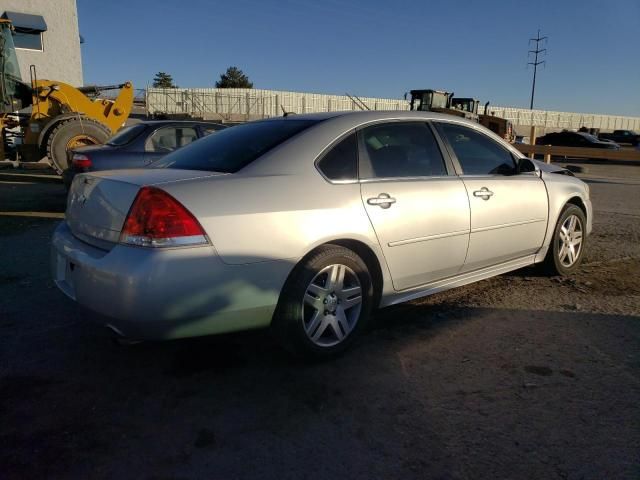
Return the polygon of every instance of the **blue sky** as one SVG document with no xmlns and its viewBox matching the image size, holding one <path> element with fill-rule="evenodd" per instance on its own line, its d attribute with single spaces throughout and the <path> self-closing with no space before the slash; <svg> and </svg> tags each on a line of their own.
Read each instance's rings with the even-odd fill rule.
<svg viewBox="0 0 640 480">
<path fill-rule="evenodd" d="M 539 69 L 536 91 L 535 108 L 569 111 L 640 116 L 640 0 L 471 1 L 455 0 L 410 1 L 268 0 L 77 0 L 81 35 L 86 39 L 82 47 L 85 83 L 111 83 L 131 79 L 138 88 L 148 85 L 157 71 L 169 72 L 180 87 L 211 87 L 226 68 L 234 64 L 248 74 L 256 88 L 397 98 L 414 87 L 443 89 L 503 106 L 529 107 L 532 70 L 527 64 L 528 39 L 540 28 L 549 38 L 546 68 Z"/>
</svg>

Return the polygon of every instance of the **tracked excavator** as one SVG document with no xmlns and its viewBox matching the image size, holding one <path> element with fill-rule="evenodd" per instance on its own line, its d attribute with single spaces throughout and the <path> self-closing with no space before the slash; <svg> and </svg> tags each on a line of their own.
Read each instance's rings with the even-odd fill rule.
<svg viewBox="0 0 640 480">
<path fill-rule="evenodd" d="M 0 161 L 5 159 L 10 145 L 13 152 L 24 162 L 37 161 L 47 157 L 55 169 L 60 173 L 68 168 L 67 152 L 74 148 L 89 145 L 102 144 L 124 124 L 132 110 L 134 91 L 131 81 L 118 85 L 74 87 L 60 81 L 39 79 L 34 64 L 30 68 L 30 83 L 22 81 L 12 36 L 13 28 L 9 20 L 0 18 Z M 115 99 L 96 98 L 103 92 L 118 89 L 119 93 Z"/>
</svg>

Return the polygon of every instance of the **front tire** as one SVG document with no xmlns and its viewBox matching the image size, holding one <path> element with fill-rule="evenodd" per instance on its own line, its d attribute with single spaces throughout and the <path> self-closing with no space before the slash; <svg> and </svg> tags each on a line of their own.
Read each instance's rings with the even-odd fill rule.
<svg viewBox="0 0 640 480">
<path fill-rule="evenodd" d="M 288 279 L 283 289 L 273 323 L 273 328 L 277 338 L 286 349 L 298 356 L 313 359 L 322 359 L 335 356 L 350 346 L 365 328 L 369 319 L 373 301 L 373 287 L 371 277 L 365 262 L 354 252 L 342 246 L 328 244 L 319 248 L 297 266 Z"/>
<path fill-rule="evenodd" d="M 583 257 L 586 240 L 586 218 L 584 213 L 578 206 L 571 204 L 567 204 L 563 209 L 556 225 L 553 238 L 543 265 L 546 271 L 550 275 L 559 275 L 566 276 L 575 273 L 579 267 Z"/>
</svg>

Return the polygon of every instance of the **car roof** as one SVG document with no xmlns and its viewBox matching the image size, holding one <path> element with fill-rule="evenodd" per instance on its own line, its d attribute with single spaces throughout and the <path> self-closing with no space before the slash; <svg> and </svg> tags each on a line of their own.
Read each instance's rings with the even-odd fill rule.
<svg viewBox="0 0 640 480">
<path fill-rule="evenodd" d="M 265 175 L 280 174 L 284 171 L 292 172 L 298 169 L 303 170 L 313 163 L 324 150 L 335 141 L 344 135 L 357 129 L 376 124 L 399 121 L 404 122 L 421 122 L 434 121 L 445 122 L 463 126 L 482 132 L 494 140 L 499 142 L 515 156 L 523 156 L 520 152 L 488 129 L 477 122 L 469 120 L 459 116 L 427 111 L 416 111 L 400 110 L 398 111 L 348 111 L 315 113 L 284 116 L 249 122 L 254 124 L 258 123 L 308 121 L 311 125 L 271 150 L 262 155 L 261 159 L 246 166 L 243 170 L 247 175 Z"/>
<path fill-rule="evenodd" d="M 463 118 L 459 116 L 427 111 L 411 111 L 405 110 L 379 111 L 375 111 L 351 111 L 325 112 L 305 114 L 291 114 L 284 117 L 273 117 L 263 121 L 286 120 L 284 121 L 306 120 L 325 121 L 323 120 L 339 119 L 353 121 L 354 125 L 381 120 L 432 120 L 449 120 L 454 119 L 462 123 L 466 123 L 476 127 L 478 123 Z"/>
<path fill-rule="evenodd" d="M 132 126 L 142 124 L 142 125 L 159 126 L 163 125 L 184 124 L 191 124 L 214 125 L 225 125 L 220 122 L 207 121 L 201 120 L 169 120 L 145 120 L 131 124 Z"/>
</svg>

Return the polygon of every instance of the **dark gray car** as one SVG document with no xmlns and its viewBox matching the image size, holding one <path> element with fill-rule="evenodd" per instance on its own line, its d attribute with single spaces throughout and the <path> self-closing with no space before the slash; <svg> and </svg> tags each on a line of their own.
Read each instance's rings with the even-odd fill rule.
<svg viewBox="0 0 640 480">
<path fill-rule="evenodd" d="M 75 175 L 79 173 L 118 169 L 141 168 L 161 158 L 165 155 L 200 138 L 228 127 L 218 123 L 194 121 L 158 120 L 156 121 L 146 121 L 124 127 L 105 144 L 85 147 L 74 149 L 69 153 L 71 167 L 63 173 L 65 185 L 69 187 Z"/>
</svg>

